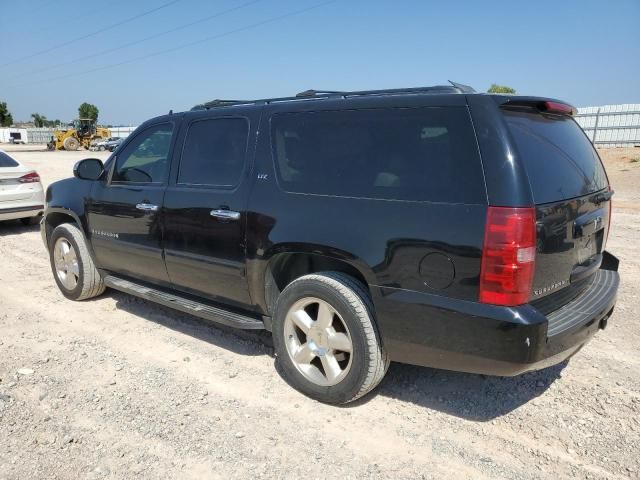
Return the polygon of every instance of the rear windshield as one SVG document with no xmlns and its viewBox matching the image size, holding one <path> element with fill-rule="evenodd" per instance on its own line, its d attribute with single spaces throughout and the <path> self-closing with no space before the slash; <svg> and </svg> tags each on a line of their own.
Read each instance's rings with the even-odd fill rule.
<svg viewBox="0 0 640 480">
<path fill-rule="evenodd" d="M 0 167 L 17 167 L 19 164 L 14 160 L 6 154 L 4 152 L 0 152 Z"/>
<path fill-rule="evenodd" d="M 583 196 L 606 188 L 608 184 L 605 172 L 600 160 L 591 143 L 577 124 L 571 117 L 555 115 L 545 115 L 538 112 L 513 110 L 504 110 L 506 121 L 515 140 L 517 149 L 527 171 L 535 202 L 541 204 Z"/>
<path fill-rule="evenodd" d="M 465 108 L 426 107 L 411 109 L 378 109 L 327 111 L 279 114 L 271 118 L 275 161 L 279 184 L 285 191 L 338 196 L 399 200 L 462 203 L 486 203 L 485 186 L 477 145 L 468 112 Z"/>
</svg>

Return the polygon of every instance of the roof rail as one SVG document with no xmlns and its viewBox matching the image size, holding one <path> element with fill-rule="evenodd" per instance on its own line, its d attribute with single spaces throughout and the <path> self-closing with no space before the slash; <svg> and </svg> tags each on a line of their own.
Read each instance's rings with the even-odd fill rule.
<svg viewBox="0 0 640 480">
<path fill-rule="evenodd" d="M 246 105 L 267 104 L 288 101 L 301 101 L 311 99 L 336 98 L 337 97 L 345 98 L 365 96 L 404 94 L 435 93 L 475 93 L 474 88 L 450 81 L 451 85 L 442 85 L 436 86 L 390 89 L 354 91 L 342 91 L 320 90 L 311 89 L 300 92 L 294 96 L 251 100 L 227 100 L 217 99 L 201 104 L 195 106 L 190 110 L 207 110 L 211 108 L 223 107 L 237 105 Z"/>
<path fill-rule="evenodd" d="M 323 90 L 318 90 L 310 89 L 302 92 L 297 93 L 296 96 L 298 98 L 306 98 L 313 97 L 321 95 L 343 95 L 348 92 L 337 91 Z"/>
<path fill-rule="evenodd" d="M 254 103 L 254 101 L 233 100 L 215 99 L 208 102 L 201 104 L 195 105 L 197 106 L 192 107 L 191 111 L 202 110 L 206 110 L 211 108 L 229 106 L 241 104 L 245 104 Z"/>
</svg>

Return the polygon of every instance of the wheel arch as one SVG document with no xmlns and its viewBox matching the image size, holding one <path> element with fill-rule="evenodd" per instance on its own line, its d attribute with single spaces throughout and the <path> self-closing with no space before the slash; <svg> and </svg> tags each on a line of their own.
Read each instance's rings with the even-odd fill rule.
<svg viewBox="0 0 640 480">
<path fill-rule="evenodd" d="M 52 208 L 47 208 L 43 216 L 42 229 L 42 235 L 44 244 L 49 250 L 49 241 L 54 230 L 58 226 L 65 223 L 72 223 L 77 225 L 85 239 L 88 251 L 95 263 L 95 256 L 90 242 L 87 236 L 84 225 L 77 213 L 70 209 L 59 207 L 54 207 Z"/>
<path fill-rule="evenodd" d="M 264 302 L 262 306 L 269 316 L 273 313 L 276 300 L 282 290 L 295 279 L 308 274 L 329 271 L 341 272 L 352 277 L 360 282 L 370 294 L 370 285 L 374 283 L 374 273 L 364 262 L 344 252 L 333 250 L 331 252 L 323 251 L 315 246 L 308 248 L 302 248 L 298 244 L 295 249 L 285 249 L 281 248 L 269 258 L 264 270 L 263 279 L 261 283 L 261 297 L 257 303 Z"/>
</svg>

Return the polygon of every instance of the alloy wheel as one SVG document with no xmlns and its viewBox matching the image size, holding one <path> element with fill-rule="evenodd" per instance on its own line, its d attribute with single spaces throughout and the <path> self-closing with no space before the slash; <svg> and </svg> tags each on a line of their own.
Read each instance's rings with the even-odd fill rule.
<svg viewBox="0 0 640 480">
<path fill-rule="evenodd" d="M 353 343 L 347 325 L 335 308 L 325 301 L 314 297 L 306 297 L 295 302 L 289 310 L 284 320 L 284 331 L 286 348 L 290 358 L 297 369 L 306 379 L 320 386 L 332 386 L 342 381 L 351 368 L 353 351 Z"/>
</svg>

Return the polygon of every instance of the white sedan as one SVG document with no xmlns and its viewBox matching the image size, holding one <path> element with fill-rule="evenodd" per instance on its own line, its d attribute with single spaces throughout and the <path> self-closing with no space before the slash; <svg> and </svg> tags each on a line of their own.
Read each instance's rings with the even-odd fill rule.
<svg viewBox="0 0 640 480">
<path fill-rule="evenodd" d="M 44 207 L 44 192 L 40 178 L 37 172 L 24 166 L 0 149 L 0 221 L 19 219 L 26 225 L 39 223 Z"/>
</svg>

